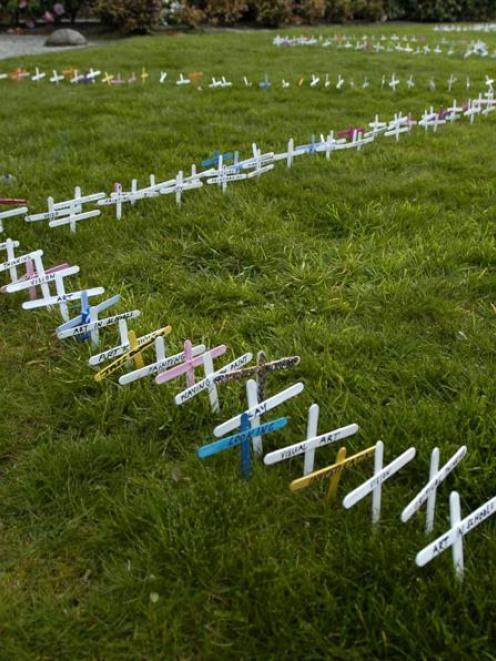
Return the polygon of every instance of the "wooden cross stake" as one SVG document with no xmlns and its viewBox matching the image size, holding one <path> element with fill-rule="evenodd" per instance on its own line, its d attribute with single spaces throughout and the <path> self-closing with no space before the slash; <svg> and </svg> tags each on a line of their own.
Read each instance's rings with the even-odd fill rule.
<svg viewBox="0 0 496 661">
<path fill-rule="evenodd" d="M 221 377 L 219 382 L 224 382 L 249 378 L 255 376 L 257 385 L 257 391 L 258 401 L 263 401 L 265 398 L 265 388 L 266 378 L 269 373 L 282 369 L 287 369 L 295 366 L 299 364 L 300 360 L 299 356 L 284 357 L 267 363 L 265 352 L 261 351 L 257 355 L 257 364 L 256 366 L 233 371 L 226 374 Z"/>
</svg>

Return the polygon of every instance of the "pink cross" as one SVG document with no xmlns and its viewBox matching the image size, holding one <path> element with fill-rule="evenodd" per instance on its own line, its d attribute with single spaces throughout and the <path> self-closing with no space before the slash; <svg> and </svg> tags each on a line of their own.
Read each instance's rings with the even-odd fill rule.
<svg viewBox="0 0 496 661">
<path fill-rule="evenodd" d="M 155 383 L 160 384 L 165 383 L 186 373 L 187 388 L 195 384 L 195 376 L 194 369 L 203 364 L 204 354 L 194 357 L 192 354 L 192 344 L 190 340 L 184 341 L 184 350 L 185 358 L 183 363 L 161 373 L 155 379 Z M 208 351 L 212 359 L 223 355 L 228 348 L 224 345 L 220 345 Z"/>
</svg>

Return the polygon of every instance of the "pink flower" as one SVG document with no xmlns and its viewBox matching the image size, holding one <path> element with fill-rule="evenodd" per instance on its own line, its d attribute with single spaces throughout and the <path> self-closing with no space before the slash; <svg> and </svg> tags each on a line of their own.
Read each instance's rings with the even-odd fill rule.
<svg viewBox="0 0 496 661">
<path fill-rule="evenodd" d="M 43 16 L 45 22 L 50 23 L 54 22 L 54 17 L 52 13 L 48 11 L 46 11 Z"/>
<path fill-rule="evenodd" d="M 63 4 L 59 2 L 58 2 L 53 5 L 53 12 L 58 16 L 60 16 L 64 14 L 65 12 L 65 8 Z"/>
</svg>

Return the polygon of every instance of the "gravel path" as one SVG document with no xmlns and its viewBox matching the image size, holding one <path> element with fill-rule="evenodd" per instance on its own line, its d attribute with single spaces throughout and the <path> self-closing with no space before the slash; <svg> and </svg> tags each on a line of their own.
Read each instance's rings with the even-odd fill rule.
<svg viewBox="0 0 496 661">
<path fill-rule="evenodd" d="M 14 57 L 21 57 L 40 53 L 47 54 L 52 52 L 86 48 L 89 46 L 94 46 L 105 45 L 106 42 L 100 41 L 93 43 L 89 42 L 86 46 L 66 47 L 46 47 L 44 44 L 48 35 L 16 35 L 0 33 L 0 59 L 4 59 Z"/>
</svg>

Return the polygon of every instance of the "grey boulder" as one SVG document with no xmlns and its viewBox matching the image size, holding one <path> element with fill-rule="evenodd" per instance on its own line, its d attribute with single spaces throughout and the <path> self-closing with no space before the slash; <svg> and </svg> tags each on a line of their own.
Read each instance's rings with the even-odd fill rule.
<svg viewBox="0 0 496 661">
<path fill-rule="evenodd" d="M 47 39 L 45 43 L 46 46 L 78 46 L 88 44 L 85 38 L 82 34 L 75 30 L 67 28 L 62 28 L 54 31 Z"/>
</svg>

